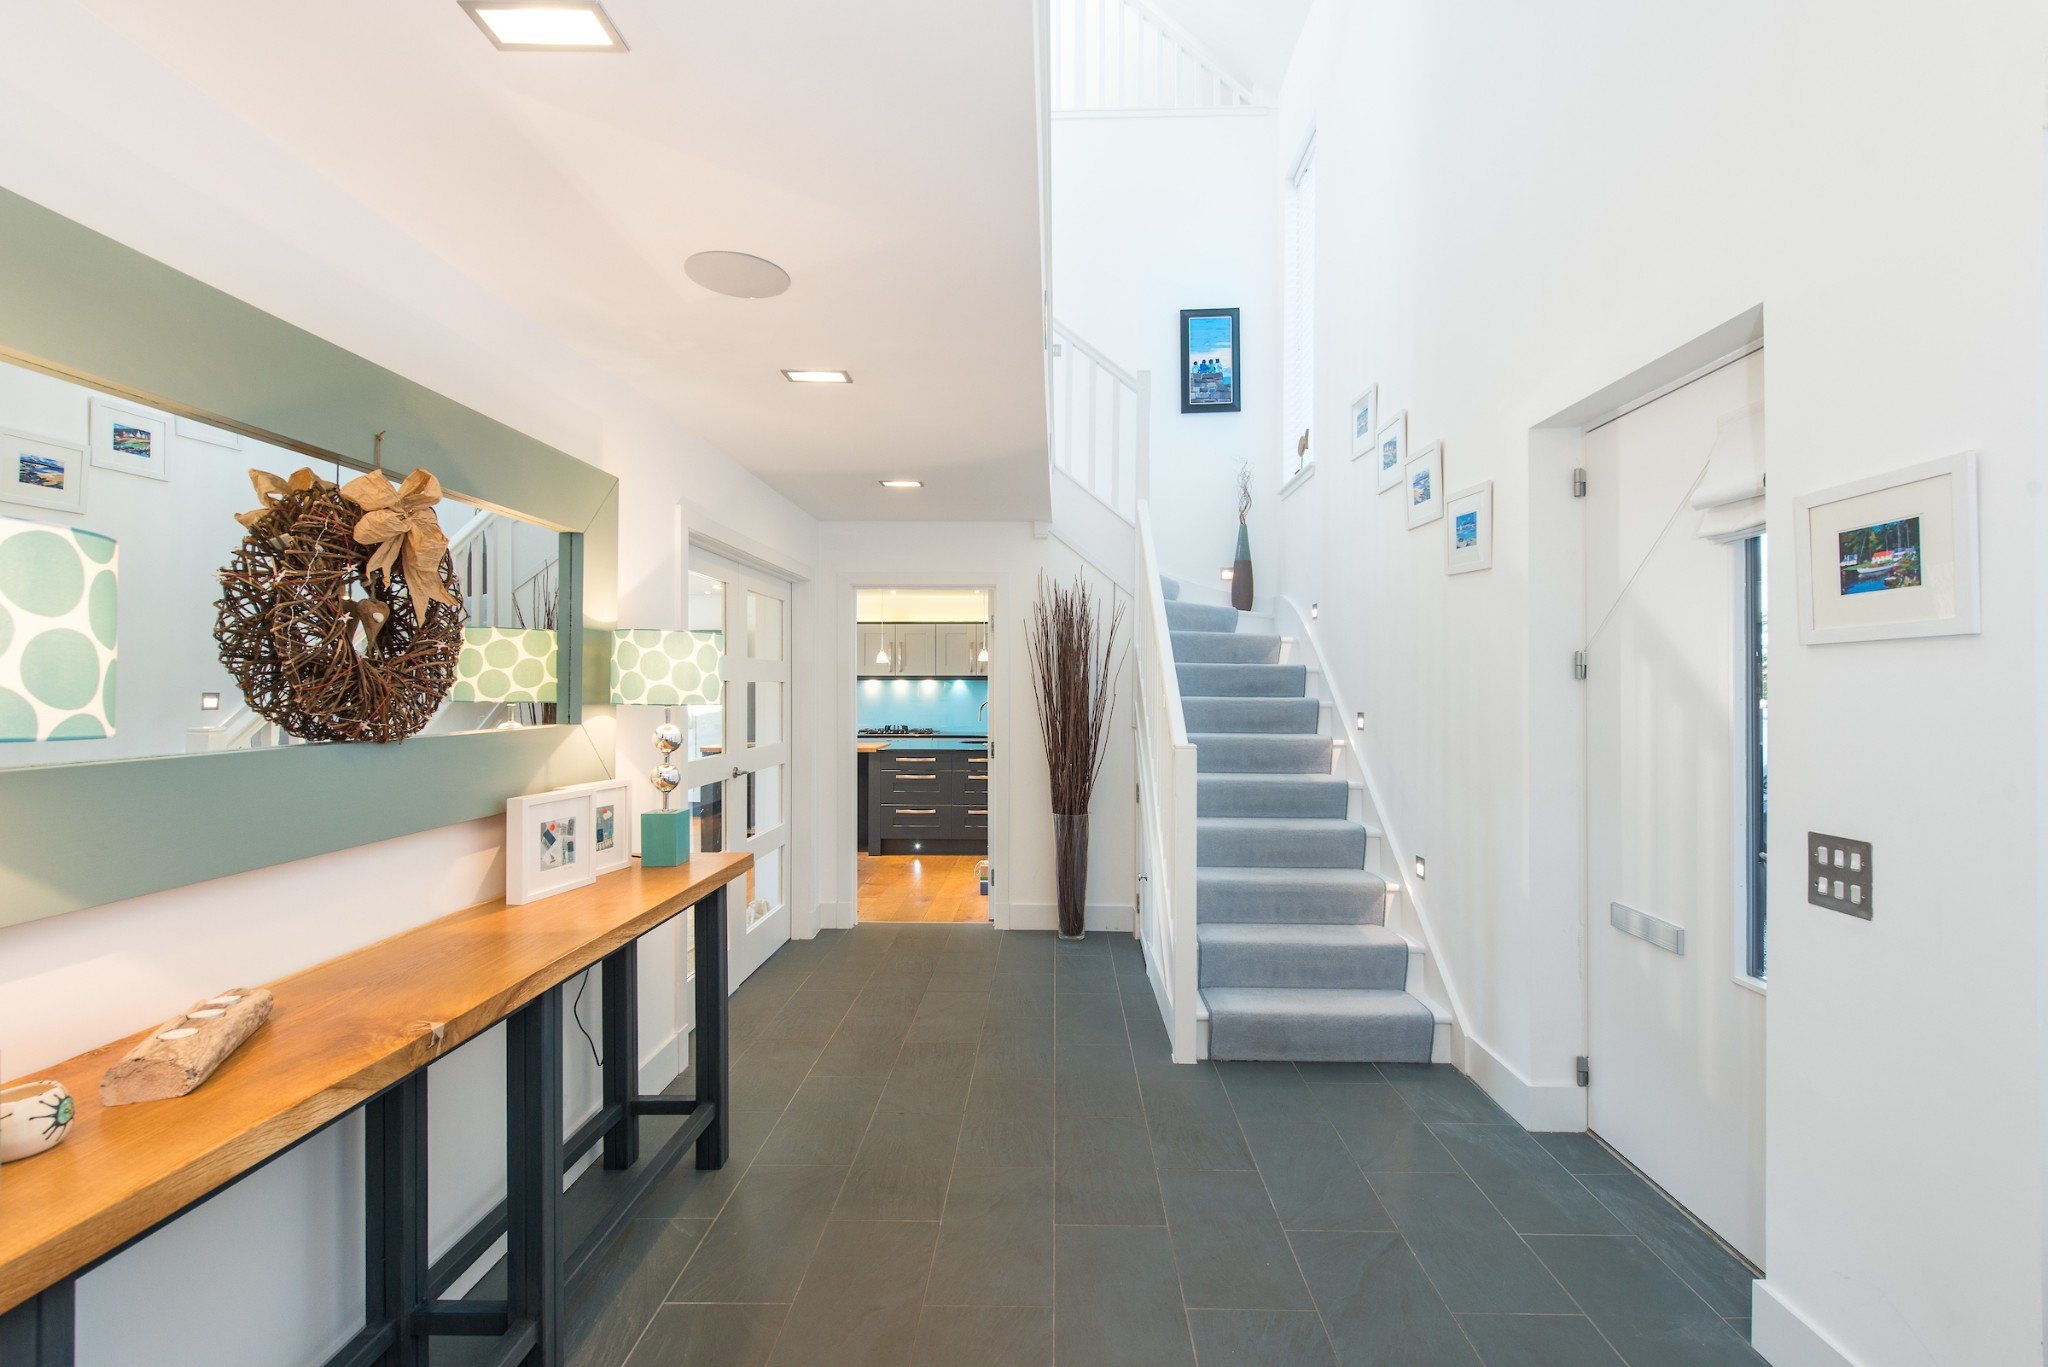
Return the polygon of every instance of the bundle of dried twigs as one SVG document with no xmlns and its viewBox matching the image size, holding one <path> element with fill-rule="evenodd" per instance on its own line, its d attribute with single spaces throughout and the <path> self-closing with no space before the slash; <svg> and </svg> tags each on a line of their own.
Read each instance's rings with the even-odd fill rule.
<svg viewBox="0 0 2048 1367">
<path fill-rule="evenodd" d="M 1041 577 L 1027 640 L 1034 694 L 1046 748 L 1054 815 L 1086 816 L 1107 748 L 1115 685 L 1123 664 L 1117 644 L 1126 606 L 1120 602 L 1106 608 L 1078 573 L 1070 586 Z"/>
<path fill-rule="evenodd" d="M 369 551 L 353 537 L 364 510 L 333 485 L 309 476 L 265 494 L 266 506 L 244 519 L 248 532 L 219 576 L 222 590 L 214 632 L 222 660 L 253 709 L 293 736 L 309 740 L 392 742 L 424 728 L 451 687 L 462 640 L 463 612 L 437 600 L 419 621 L 403 567 L 366 583 Z M 439 567 L 443 595 L 461 601 L 452 565 L 444 552 Z"/>
</svg>

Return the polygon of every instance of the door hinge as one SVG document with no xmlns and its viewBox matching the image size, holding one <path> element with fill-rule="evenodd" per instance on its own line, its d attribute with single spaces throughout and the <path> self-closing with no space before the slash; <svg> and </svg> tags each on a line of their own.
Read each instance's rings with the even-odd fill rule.
<svg viewBox="0 0 2048 1367">
<path fill-rule="evenodd" d="M 1588 678 L 1588 657 L 1586 651 L 1575 651 L 1573 657 L 1573 677 L 1577 680 L 1584 680 Z"/>
<path fill-rule="evenodd" d="M 1590 1065 L 1588 1056 L 1577 1056 L 1576 1061 L 1576 1082 L 1578 1086 L 1583 1088 L 1589 1086 L 1590 1072 Z"/>
<path fill-rule="evenodd" d="M 1583 468 L 1575 468 L 1572 473 L 1572 497 L 1577 498 L 1583 498 L 1587 496 L 1588 485 L 1587 480 L 1587 471 Z"/>
</svg>

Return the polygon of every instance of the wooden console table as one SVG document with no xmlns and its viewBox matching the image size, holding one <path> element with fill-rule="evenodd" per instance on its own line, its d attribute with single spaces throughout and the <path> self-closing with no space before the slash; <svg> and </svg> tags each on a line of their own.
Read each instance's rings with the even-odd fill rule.
<svg viewBox="0 0 2048 1367">
<path fill-rule="evenodd" d="M 0 1175 L 0 1362 L 9 1367 L 72 1367 L 77 1277 L 357 1109 L 365 1108 L 366 1326 L 327 1367 L 418 1367 L 434 1335 L 492 1336 L 492 1367 L 557 1367 L 563 1360 L 563 1304 L 640 1202 L 692 1146 L 698 1169 L 721 1168 L 727 1157 L 728 992 L 726 886 L 752 867 L 752 855 L 704 853 L 678 868 L 629 867 L 590 886 L 517 907 L 493 901 L 447 916 L 272 983 L 275 1013 L 202 1087 L 184 1098 L 105 1109 L 98 1101 L 98 1079 L 141 1035 L 113 1042 L 34 1075 L 60 1079 L 77 1100 L 77 1119 L 63 1144 Z M 426 1065 L 501 1022 L 507 1023 L 507 1200 L 436 1263 L 428 1260 Z M 696 913 L 695 1097 L 640 1094 L 637 1075 L 637 939 L 689 907 Z M 595 964 L 602 971 L 603 1099 L 598 1115 L 564 1138 L 562 983 Z M 574 1249 L 565 1249 L 560 1210 L 564 1170 L 601 1143 L 605 1168 L 632 1172 L 618 1201 Z M 501 1235 L 507 1238 L 508 1299 L 489 1301 L 439 1298 Z M 640 1157 L 638 1120 L 647 1114 L 688 1117 L 659 1151 Z"/>
</svg>

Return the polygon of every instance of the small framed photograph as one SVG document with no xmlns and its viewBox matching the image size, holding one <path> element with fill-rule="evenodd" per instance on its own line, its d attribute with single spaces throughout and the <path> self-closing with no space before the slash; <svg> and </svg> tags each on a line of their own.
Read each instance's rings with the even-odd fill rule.
<svg viewBox="0 0 2048 1367">
<path fill-rule="evenodd" d="M 507 804 L 507 841 L 506 904 L 519 905 L 593 883 L 597 870 L 592 847 L 594 802 L 590 791 L 565 790 L 510 799 Z"/>
<path fill-rule="evenodd" d="M 1351 456 L 1354 460 L 1364 457 L 1377 449 L 1378 421 L 1377 386 L 1373 385 L 1367 387 L 1353 402 L 1351 408 Z"/>
<path fill-rule="evenodd" d="M 1240 362 L 1239 308 L 1181 311 L 1181 413 L 1240 412 L 1242 405 Z"/>
<path fill-rule="evenodd" d="M 1489 481 L 1448 495 L 1446 502 L 1446 572 L 1453 575 L 1490 569 L 1493 534 L 1493 484 Z"/>
<path fill-rule="evenodd" d="M 1969 452 L 1810 494 L 1795 501 L 1795 527 L 1802 642 L 1812 644 L 1978 633 L 1981 629 L 1976 453 Z"/>
<path fill-rule="evenodd" d="M 94 466 L 158 480 L 168 480 L 170 421 L 167 415 L 122 404 L 113 400 L 95 397 L 91 405 L 91 462 Z"/>
<path fill-rule="evenodd" d="M 8 429 L 0 429 L 0 501 L 76 514 L 83 511 L 86 451 L 78 446 Z"/>
<path fill-rule="evenodd" d="M 1381 493 L 1402 483 L 1402 470 L 1408 456 L 1407 429 L 1407 417 L 1405 410 L 1386 421 L 1379 429 L 1377 436 L 1378 463 L 1377 488 Z"/>
<path fill-rule="evenodd" d="M 600 876 L 628 866 L 632 859 L 629 827 L 631 812 L 629 779 L 616 778 L 575 786 L 562 792 L 589 792 L 593 803 L 590 839 L 590 850 L 595 862 L 595 873 Z"/>
<path fill-rule="evenodd" d="M 1404 468 L 1407 497 L 1408 528 L 1412 530 L 1437 520 L 1444 514 L 1442 442 L 1433 442 L 1411 457 Z"/>
<path fill-rule="evenodd" d="M 233 450 L 240 450 L 244 444 L 240 434 L 208 424 L 198 420 L 180 415 L 175 418 L 175 434 L 181 439 Z"/>
</svg>

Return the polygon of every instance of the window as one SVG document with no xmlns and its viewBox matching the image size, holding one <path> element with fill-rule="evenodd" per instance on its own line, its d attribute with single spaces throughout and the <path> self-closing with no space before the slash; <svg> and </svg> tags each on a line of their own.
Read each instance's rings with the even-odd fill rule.
<svg viewBox="0 0 2048 1367">
<path fill-rule="evenodd" d="M 1748 730 L 1746 752 L 1748 760 L 1746 857 L 1747 889 L 1744 944 L 1744 973 L 1759 982 L 1767 977 L 1768 629 L 1765 595 L 1766 539 L 1761 534 L 1744 542 L 1743 614 L 1746 648 L 1746 694 L 1744 712 Z"/>
<path fill-rule="evenodd" d="M 1290 178 L 1286 196 L 1284 234 L 1284 406 L 1283 479 L 1292 479 L 1313 465 L 1313 448 L 1307 443 L 1314 410 L 1315 346 L 1315 142 L 1311 136 Z"/>
</svg>

